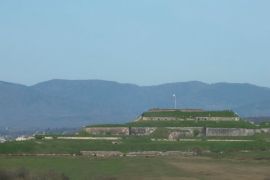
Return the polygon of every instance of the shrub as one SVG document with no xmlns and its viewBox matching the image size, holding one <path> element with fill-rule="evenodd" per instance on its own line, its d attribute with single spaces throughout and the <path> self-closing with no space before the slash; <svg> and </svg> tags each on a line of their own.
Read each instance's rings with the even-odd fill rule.
<svg viewBox="0 0 270 180">
<path fill-rule="evenodd" d="M 57 173 L 53 171 L 46 172 L 42 174 L 36 174 L 30 173 L 27 169 L 23 168 L 19 168 L 21 169 L 13 170 L 0 170 L 0 180 L 34 180 L 38 179 L 43 180 L 69 180 L 69 179 L 66 175 L 62 173 L 62 174 Z"/>
<path fill-rule="evenodd" d="M 35 139 L 39 140 L 44 139 L 44 135 L 35 135 Z"/>
<path fill-rule="evenodd" d="M 193 132 L 194 137 L 197 137 L 200 133 L 198 129 L 195 129 Z"/>
<path fill-rule="evenodd" d="M 196 155 L 202 155 L 203 150 L 199 147 L 194 147 L 192 150 L 192 152 Z"/>
</svg>

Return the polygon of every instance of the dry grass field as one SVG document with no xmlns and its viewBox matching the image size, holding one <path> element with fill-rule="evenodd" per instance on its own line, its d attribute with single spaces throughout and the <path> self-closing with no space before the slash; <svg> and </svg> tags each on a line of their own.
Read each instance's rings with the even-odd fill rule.
<svg viewBox="0 0 270 180">
<path fill-rule="evenodd" d="M 254 160 L 216 160 L 209 158 L 181 158 L 176 160 L 174 159 L 167 162 L 172 165 L 178 169 L 179 171 L 184 172 L 190 176 L 183 179 L 210 179 L 217 180 L 215 179 L 224 180 L 232 179 L 243 180 L 270 180 L 270 171 L 269 173 L 270 166 L 270 162 L 265 161 L 261 162 Z"/>
</svg>

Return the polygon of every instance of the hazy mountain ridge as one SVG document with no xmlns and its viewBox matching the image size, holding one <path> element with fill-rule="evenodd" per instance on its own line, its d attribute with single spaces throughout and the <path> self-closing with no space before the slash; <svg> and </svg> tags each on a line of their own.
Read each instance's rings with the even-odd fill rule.
<svg viewBox="0 0 270 180">
<path fill-rule="evenodd" d="M 111 81 L 93 80 L 52 80 L 37 84 L 33 86 L 27 86 L 9 83 L 0 81 L 0 126 L 12 126 L 27 127 L 31 126 L 36 127 L 40 126 L 49 127 L 62 127 L 80 126 L 92 123 L 101 123 L 124 122 L 132 120 L 142 112 L 152 107 L 169 108 L 173 106 L 172 94 L 176 93 L 179 108 L 229 109 L 233 109 L 242 116 L 270 116 L 270 89 L 249 84 L 225 83 L 208 84 L 197 81 L 165 84 L 153 86 L 139 86 L 132 84 L 123 84 Z"/>
</svg>

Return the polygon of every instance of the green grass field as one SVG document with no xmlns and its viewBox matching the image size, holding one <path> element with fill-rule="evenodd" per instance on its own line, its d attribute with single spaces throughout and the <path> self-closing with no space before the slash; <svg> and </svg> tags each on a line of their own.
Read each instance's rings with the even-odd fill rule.
<svg viewBox="0 0 270 180">
<path fill-rule="evenodd" d="M 257 135 L 259 136 L 250 137 L 250 139 L 255 141 L 245 142 L 210 142 L 203 138 L 198 141 L 194 142 L 176 141 L 171 142 L 169 141 L 151 141 L 151 137 L 139 137 L 135 136 L 123 137 L 119 144 L 113 144 L 112 141 L 98 140 L 56 140 L 58 139 L 50 140 L 35 140 L 20 142 L 9 142 L 0 144 L 0 154 L 17 153 L 62 153 L 79 154 L 80 151 L 119 151 L 123 152 L 138 151 L 191 151 L 194 149 L 201 149 L 202 151 L 221 152 L 237 152 L 242 150 L 259 151 L 265 151 L 270 150 L 270 140 L 269 136 Z M 247 139 L 247 137 L 243 137 L 242 139 Z"/>
<path fill-rule="evenodd" d="M 9 171 L 14 173 L 18 169 L 24 168 L 36 176 L 44 174 L 48 174 L 58 178 L 50 180 L 59 180 L 63 175 L 68 177 L 73 180 L 123 180 L 127 179 L 134 180 L 140 179 L 153 180 L 176 180 L 180 179 L 189 180 L 200 179 L 204 180 L 211 179 L 237 179 L 241 180 L 252 179 L 259 179 L 266 180 L 270 175 L 270 136 L 266 134 L 259 134 L 249 137 L 237 137 L 236 139 L 251 140 L 253 141 L 231 142 L 225 142 L 207 141 L 213 139 L 217 139 L 221 140 L 228 139 L 235 139 L 234 137 L 210 137 L 212 138 L 199 137 L 193 138 L 197 141 L 156 141 L 151 140 L 151 138 L 162 138 L 168 136 L 168 130 L 162 126 L 150 136 L 123 136 L 118 144 L 103 140 L 64 140 L 54 139 L 50 140 L 38 139 L 20 142 L 8 142 L 0 144 L 0 180 L 1 178 L 1 172 Z M 191 156 L 187 157 L 181 156 L 151 157 L 128 157 L 106 158 L 100 158 L 80 156 L 80 151 L 120 151 L 124 153 L 138 151 L 173 151 L 196 152 L 198 156 Z M 50 155 L 45 157 L 35 156 L 30 154 L 59 154 L 55 156 Z M 59 157 L 62 154 L 69 154 L 71 156 Z M 17 155 L 28 154 L 28 156 L 19 156 Z"/>
</svg>

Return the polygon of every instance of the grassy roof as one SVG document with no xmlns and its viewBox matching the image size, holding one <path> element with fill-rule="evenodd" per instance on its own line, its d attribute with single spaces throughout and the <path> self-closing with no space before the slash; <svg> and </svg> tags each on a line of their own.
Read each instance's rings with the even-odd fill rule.
<svg viewBox="0 0 270 180">
<path fill-rule="evenodd" d="M 145 112 L 141 115 L 144 117 L 169 117 L 186 118 L 203 117 L 239 117 L 232 111 L 209 111 L 195 112 L 191 112 L 173 111 L 147 111 L 149 112 Z"/>
</svg>

